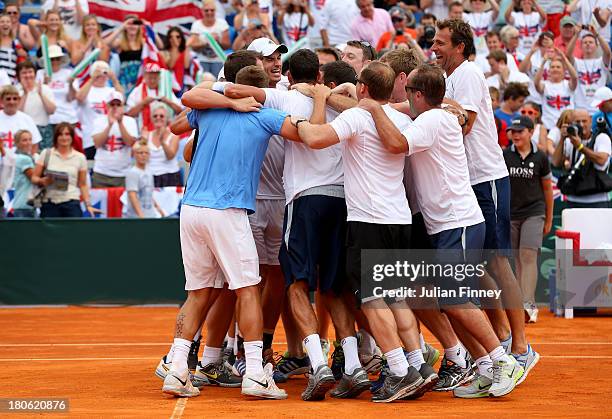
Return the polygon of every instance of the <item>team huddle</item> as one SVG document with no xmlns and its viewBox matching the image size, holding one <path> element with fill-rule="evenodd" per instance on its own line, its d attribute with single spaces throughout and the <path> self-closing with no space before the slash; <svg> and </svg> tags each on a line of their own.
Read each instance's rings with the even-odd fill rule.
<svg viewBox="0 0 612 419">
<path fill-rule="evenodd" d="M 308 373 L 308 383 L 301 396 L 304 401 L 322 400 L 327 396 L 352 399 L 369 390 L 375 403 L 420 398 L 430 391 L 452 391 L 455 397 L 472 398 L 507 395 L 524 380 L 540 358 L 526 340 L 521 291 L 510 265 L 510 180 L 497 135 L 488 87 L 481 69 L 467 59 L 475 50 L 472 29 L 460 19 L 438 22 L 433 47 L 438 65 L 423 64 L 413 50 L 395 49 L 357 71 L 342 60 L 321 65 L 317 53 L 303 48 L 290 55 L 288 77 L 280 76 L 280 57 L 288 48 L 263 37 L 228 57 L 223 70 L 224 82 L 204 82 L 184 94 L 181 102 L 190 109 L 177 117 L 170 128 L 177 135 L 196 130 L 184 153 L 191 165 L 180 214 L 180 237 L 188 296 L 177 317 L 174 342 L 155 372 L 163 381 L 163 392 L 181 397 L 198 396 L 202 386 L 240 387 L 243 395 L 284 400 L 288 394 L 278 386 L 293 375 Z M 463 279 L 460 286 L 499 290 L 500 299 L 484 312 L 477 297 L 463 293 L 422 297 L 426 304 L 418 307 L 401 298 L 381 298 L 362 286 L 362 258 L 367 250 L 422 249 L 454 255 L 457 263 L 486 263 L 486 274 Z M 275 328 L 282 315 L 288 351 L 276 358 L 272 346 Z M 441 352 L 424 341 L 421 327 L 426 327 L 445 349 L 439 370 L 433 370 Z M 331 318 L 336 339 L 330 367 L 327 319 Z M 518 131 L 529 128 L 520 117 L 508 128 Z M 450 287 L 433 278 L 428 288 Z M 198 357 L 201 336 L 206 340 L 200 361 Z"/>
</svg>

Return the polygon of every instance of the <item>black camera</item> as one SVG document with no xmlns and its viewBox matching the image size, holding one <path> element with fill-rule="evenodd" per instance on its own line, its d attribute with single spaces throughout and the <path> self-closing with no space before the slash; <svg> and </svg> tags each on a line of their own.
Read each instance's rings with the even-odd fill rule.
<svg viewBox="0 0 612 419">
<path fill-rule="evenodd" d="M 607 123 L 604 117 L 602 116 L 601 116 L 596 119 L 596 127 L 598 131 L 605 132 L 607 131 Z"/>
<path fill-rule="evenodd" d="M 581 125 L 575 124 L 570 124 L 569 126 L 568 124 L 566 131 L 568 136 L 577 136 L 581 139 L 583 135 L 583 131 Z"/>
<path fill-rule="evenodd" d="M 429 42 L 433 41 L 433 39 L 436 33 L 436 29 L 432 26 L 428 25 L 424 27 L 423 32 L 423 36 L 425 40 Z"/>
<path fill-rule="evenodd" d="M 397 30 L 396 31 L 396 36 L 402 36 L 404 32 L 402 31 L 404 30 L 399 29 Z"/>
</svg>

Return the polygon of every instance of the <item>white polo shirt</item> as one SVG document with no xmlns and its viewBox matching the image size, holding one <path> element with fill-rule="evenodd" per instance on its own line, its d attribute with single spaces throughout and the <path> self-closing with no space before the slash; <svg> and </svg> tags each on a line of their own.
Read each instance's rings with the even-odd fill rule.
<svg viewBox="0 0 612 419">
<path fill-rule="evenodd" d="M 471 185 L 463 142 L 462 132 L 455 116 L 441 109 L 432 109 L 418 116 L 414 122 L 402 132 L 409 144 L 408 153 L 411 167 L 412 181 L 415 186 L 420 209 L 424 219 L 428 234 L 432 235 L 447 230 L 474 225 L 483 222 L 484 219 Z"/>
<path fill-rule="evenodd" d="M 285 156 L 283 172 L 283 180 L 287 205 L 300 193 L 308 189 L 319 186 L 336 185 L 344 185 L 341 144 L 339 144 L 319 150 L 314 150 L 301 143 L 290 141 L 285 141 Z M 313 110 L 313 100 L 295 90 L 287 91 L 265 88 L 266 98 L 264 106 L 283 111 L 289 114 L 310 118 Z M 338 113 L 327 106 L 326 117 L 326 122 L 331 122 L 337 117 Z"/>
<path fill-rule="evenodd" d="M 96 149 L 93 171 L 107 176 L 116 177 L 125 177 L 130 166 L 131 160 L 131 147 L 125 144 L 121 135 L 118 123 L 115 121 L 109 132 L 109 137 L 106 142 L 102 147 Z M 131 136 L 138 137 L 138 127 L 134 118 L 124 115 L 123 120 L 124 125 L 128 132 Z M 108 117 L 104 115 L 97 117 L 93 124 L 92 136 L 103 131 L 106 127 L 108 123 Z"/>
<path fill-rule="evenodd" d="M 465 138 L 464 142 L 471 184 L 473 185 L 502 178 L 509 175 L 503 156 L 502 151 L 498 144 L 496 127 L 492 107 L 491 99 L 486 81 L 483 73 L 474 63 L 466 60 L 446 78 L 446 97 L 457 101 L 465 110 L 475 112 L 477 116 L 470 132 Z"/>
<path fill-rule="evenodd" d="M 342 145 L 342 155 L 345 174 L 345 192 L 348 215 L 346 220 L 377 224 L 411 224 L 412 218 L 403 183 L 405 154 L 393 154 L 386 150 L 379 136 L 373 119 L 370 113 L 360 108 L 352 108 L 343 112 L 330 124 L 338 136 Z M 412 121 L 409 117 L 386 104 L 383 108 L 386 114 L 400 131 L 407 129 Z"/>
</svg>

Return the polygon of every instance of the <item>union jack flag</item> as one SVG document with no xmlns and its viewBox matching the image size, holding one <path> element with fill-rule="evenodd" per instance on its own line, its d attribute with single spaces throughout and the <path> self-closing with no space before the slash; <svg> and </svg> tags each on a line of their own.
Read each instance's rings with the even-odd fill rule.
<svg viewBox="0 0 612 419">
<path fill-rule="evenodd" d="M 547 105 L 551 107 L 555 108 L 559 110 L 563 109 L 569 106 L 571 102 L 571 97 L 569 96 L 559 96 L 561 95 L 551 96 L 547 95 L 545 96 Z"/>
<path fill-rule="evenodd" d="M 533 26 L 523 26 L 517 27 L 520 36 L 523 37 L 532 37 L 536 36 L 539 31 L 539 25 L 535 25 Z"/>
<path fill-rule="evenodd" d="M 303 37 L 305 37 L 307 33 L 308 28 L 308 24 L 306 26 L 301 28 L 297 26 L 286 29 L 286 34 L 288 38 L 294 41 L 297 41 Z"/>
<path fill-rule="evenodd" d="M 602 75 L 601 69 L 597 69 L 596 71 L 592 72 L 587 71 L 585 72 L 578 71 L 578 78 L 580 83 L 588 85 L 595 84 L 601 79 Z"/>
<path fill-rule="evenodd" d="M 488 31 L 488 27 L 484 27 L 480 28 L 472 27 L 473 32 L 475 37 L 481 37 L 485 36 Z"/>
<path fill-rule="evenodd" d="M 183 28 L 185 32 L 188 32 L 193 21 L 202 17 L 202 13 L 200 7 L 200 1 L 196 0 L 89 0 L 89 8 L 91 14 L 95 14 L 105 30 L 114 28 L 123 22 L 126 15 L 136 15 L 140 18 L 151 22 L 155 31 L 161 34 L 165 34 L 170 26 L 178 26 Z"/>
</svg>

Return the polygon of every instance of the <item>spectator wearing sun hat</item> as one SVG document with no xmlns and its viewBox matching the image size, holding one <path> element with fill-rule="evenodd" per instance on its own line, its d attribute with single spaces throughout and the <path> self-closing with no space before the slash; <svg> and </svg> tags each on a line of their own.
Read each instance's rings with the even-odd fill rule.
<svg viewBox="0 0 612 419">
<path fill-rule="evenodd" d="M 144 70 L 143 81 L 132 90 L 128 97 L 126 102 L 127 110 L 126 115 L 137 118 L 138 124 L 141 129 L 145 128 L 148 130 L 153 130 L 153 124 L 151 118 L 151 110 L 150 106 L 154 101 L 159 101 L 171 108 L 174 113 L 179 113 L 182 109 L 182 105 L 178 99 L 171 90 L 169 97 L 160 95 L 159 87 L 160 85 L 160 77 L 161 67 L 156 63 L 151 62 L 144 65 Z"/>
</svg>

